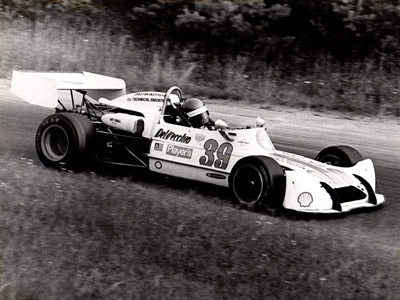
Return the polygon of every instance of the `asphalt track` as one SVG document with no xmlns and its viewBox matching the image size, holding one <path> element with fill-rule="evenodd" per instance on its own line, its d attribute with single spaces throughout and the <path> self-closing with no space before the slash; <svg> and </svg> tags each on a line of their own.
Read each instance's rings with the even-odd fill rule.
<svg viewBox="0 0 400 300">
<path fill-rule="evenodd" d="M 296 153 L 310 157 L 314 157 L 323 148 L 330 145 L 346 144 L 355 147 L 366 157 L 371 158 L 374 162 L 377 174 L 379 188 L 386 197 L 386 203 L 378 209 L 357 211 L 345 215 L 322 218 L 316 216 L 307 222 L 314 225 L 323 227 L 328 231 L 333 231 L 339 235 L 350 235 L 365 239 L 380 245 L 380 249 L 385 248 L 400 252 L 399 228 L 400 208 L 400 122 L 394 119 L 364 118 L 352 120 L 326 114 L 320 115 L 306 111 L 274 110 L 263 109 L 253 104 L 238 103 L 222 104 L 217 101 L 207 101 L 207 105 L 214 119 L 222 118 L 230 125 L 254 125 L 256 116 L 264 117 L 270 135 L 277 149 Z M 37 128 L 42 119 L 53 112 L 53 110 L 27 104 L 12 94 L 9 90 L 9 82 L 0 82 L 0 153 L 4 154 L 11 158 L 22 158 L 31 159 L 36 164 L 40 164 L 35 152 L 34 139 Z"/>
</svg>

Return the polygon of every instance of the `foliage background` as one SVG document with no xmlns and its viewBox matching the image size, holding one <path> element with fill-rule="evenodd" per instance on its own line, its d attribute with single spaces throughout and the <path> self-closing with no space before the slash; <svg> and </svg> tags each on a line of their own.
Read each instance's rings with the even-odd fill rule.
<svg viewBox="0 0 400 300">
<path fill-rule="evenodd" d="M 400 6 L 398 1 L 346 0 L 326 0 L 318 1 L 294 0 L 262 1 L 258 0 L 240 1 L 173 1 L 157 0 L 143 1 L 121 0 L 112 1 L 108 0 L 41 0 L 37 1 L 3 0 L 1 6 L 3 16 L 14 18 L 21 14 L 34 20 L 50 15 L 58 17 L 67 13 L 74 18 L 77 14 L 86 16 L 88 21 L 98 15 L 104 15 L 103 21 L 109 23 L 126 23 L 131 34 L 146 37 L 151 40 L 173 39 L 174 43 L 193 43 L 207 49 L 213 48 L 229 52 L 245 51 L 252 52 L 256 51 L 266 57 L 272 59 L 278 56 L 293 55 L 303 59 L 326 52 L 341 60 L 366 58 L 373 54 L 377 61 L 388 67 L 395 63 L 399 54 Z"/>
<path fill-rule="evenodd" d="M 85 46 L 76 50 L 68 49 L 71 55 L 76 52 L 103 58 L 111 65 L 89 65 L 76 56 L 65 57 L 70 63 L 65 66 L 55 52 L 52 63 L 44 62 L 44 58 L 29 58 L 34 67 L 26 63 L 21 63 L 14 51 L 22 46 L 14 43 L 11 47 L 14 58 L 3 64 L 2 72 L 9 73 L 15 68 L 28 68 L 57 71 L 81 71 L 83 66 L 97 72 L 106 70 L 108 74 L 128 78 L 128 87 L 165 89 L 169 84 L 179 84 L 191 94 L 211 97 L 239 99 L 314 109 L 325 109 L 372 115 L 400 115 L 399 93 L 400 19 L 400 6 L 398 1 L 346 0 L 325 0 L 317 1 L 295 0 L 177 1 L 153 0 L 148 1 L 136 0 L 37 0 L 1 0 L 0 5 L 1 28 L 18 28 L 18 32 L 29 31 L 34 35 L 45 32 L 43 39 L 50 35 L 62 36 L 63 40 L 40 41 L 49 46 L 59 43 L 64 50 L 71 39 L 81 40 L 90 33 L 97 41 L 97 53 L 85 52 Z M 9 35 L 9 39 L 16 39 L 15 32 Z M 142 75 L 150 70 L 153 75 Z"/>
</svg>

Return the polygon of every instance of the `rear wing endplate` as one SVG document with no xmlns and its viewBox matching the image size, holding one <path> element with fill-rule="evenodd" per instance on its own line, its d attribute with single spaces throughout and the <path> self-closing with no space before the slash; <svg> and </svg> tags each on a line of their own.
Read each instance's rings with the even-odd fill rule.
<svg viewBox="0 0 400 300">
<path fill-rule="evenodd" d="M 112 77 L 87 72 L 75 73 L 49 73 L 33 72 L 13 71 L 11 89 L 13 93 L 29 103 L 45 107 L 52 108 L 57 107 L 58 101 L 58 90 L 71 90 L 86 91 L 88 96 L 96 100 L 102 97 L 113 99 L 126 94 L 126 85 L 124 80 Z"/>
</svg>

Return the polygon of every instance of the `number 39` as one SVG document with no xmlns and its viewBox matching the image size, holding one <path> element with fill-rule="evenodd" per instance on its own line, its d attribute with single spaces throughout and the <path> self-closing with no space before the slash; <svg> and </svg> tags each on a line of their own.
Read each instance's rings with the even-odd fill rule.
<svg viewBox="0 0 400 300">
<path fill-rule="evenodd" d="M 226 169 L 230 159 L 233 148 L 232 144 L 225 142 L 219 146 L 218 142 L 214 139 L 210 139 L 204 143 L 205 155 L 200 157 L 199 161 L 200 165 L 210 166 L 214 165 L 215 168 Z M 215 159 L 215 151 L 217 157 Z"/>
</svg>

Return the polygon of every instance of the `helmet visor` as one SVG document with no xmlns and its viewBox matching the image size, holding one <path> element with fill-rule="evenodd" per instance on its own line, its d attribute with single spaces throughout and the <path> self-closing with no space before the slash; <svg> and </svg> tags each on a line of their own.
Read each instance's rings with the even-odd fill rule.
<svg viewBox="0 0 400 300">
<path fill-rule="evenodd" d="M 207 107 L 205 105 L 201 107 L 190 112 L 187 112 L 188 117 L 191 118 L 192 118 L 203 113 L 208 111 Z"/>
</svg>

